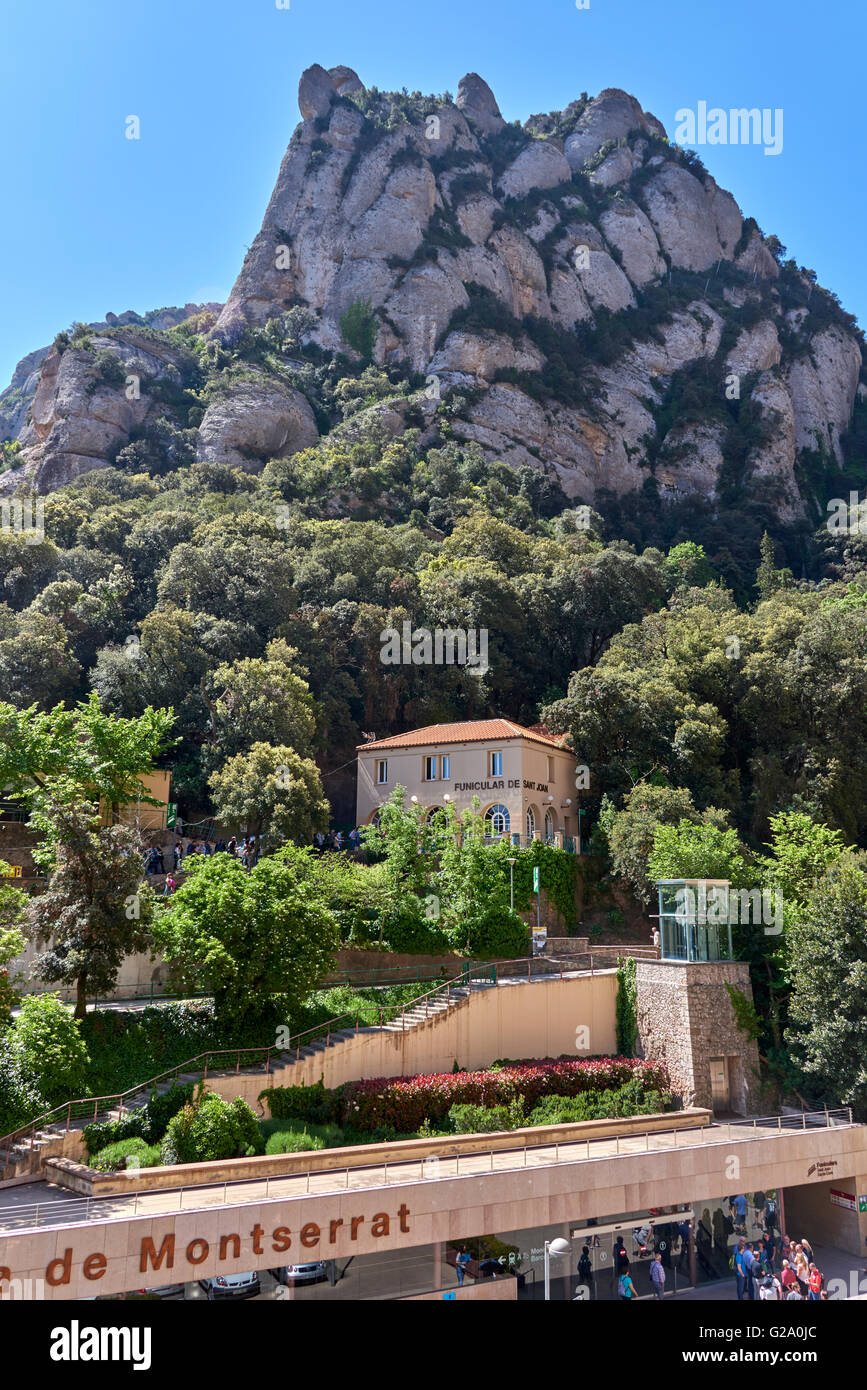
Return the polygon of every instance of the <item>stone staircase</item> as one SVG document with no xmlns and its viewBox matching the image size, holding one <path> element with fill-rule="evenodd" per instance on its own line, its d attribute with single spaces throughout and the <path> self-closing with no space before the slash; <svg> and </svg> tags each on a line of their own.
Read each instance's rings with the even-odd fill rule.
<svg viewBox="0 0 867 1390">
<path fill-rule="evenodd" d="M 75 1102 L 80 1107 L 86 1107 L 89 1113 L 67 1118 L 62 1107 L 57 1121 L 47 1123 L 5 1145 L 0 1138 L 0 1180 L 22 1181 L 39 1173 L 47 1157 L 72 1156 L 71 1149 L 80 1147 L 80 1142 L 69 1136 L 79 1134 L 90 1122 L 117 1120 L 144 1107 L 154 1093 L 162 1095 L 174 1086 L 239 1075 L 254 1076 L 289 1070 L 306 1059 L 323 1053 L 363 1034 L 403 1032 L 420 1026 L 458 1006 L 480 989 L 498 987 L 494 979 L 454 984 L 450 982 L 407 1006 L 395 1017 L 381 1024 L 342 1028 L 311 1040 L 272 1054 L 268 1060 L 237 1068 L 180 1071 L 154 1084 L 145 1083 L 127 1096 L 110 1099 L 116 1102 L 94 1112 L 89 1102 Z"/>
</svg>

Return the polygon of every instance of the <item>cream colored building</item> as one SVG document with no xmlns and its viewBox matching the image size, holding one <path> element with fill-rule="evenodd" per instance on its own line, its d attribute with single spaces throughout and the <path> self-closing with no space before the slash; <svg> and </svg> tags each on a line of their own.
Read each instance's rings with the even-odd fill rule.
<svg viewBox="0 0 867 1390">
<path fill-rule="evenodd" d="M 538 837 L 557 843 L 575 838 L 577 827 L 576 757 L 563 741 L 539 730 L 525 728 L 505 718 L 435 725 L 358 746 L 357 824 L 369 824 L 399 784 L 431 814 L 450 801 L 460 813 L 478 797 L 492 836 L 521 836 L 521 843 Z"/>
</svg>

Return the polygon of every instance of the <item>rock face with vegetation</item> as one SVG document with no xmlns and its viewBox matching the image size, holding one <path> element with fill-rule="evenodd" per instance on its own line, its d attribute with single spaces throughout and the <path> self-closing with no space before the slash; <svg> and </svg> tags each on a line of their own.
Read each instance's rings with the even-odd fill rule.
<svg viewBox="0 0 867 1390">
<path fill-rule="evenodd" d="M 258 472 L 273 457 L 287 458 L 312 445 L 329 424 L 296 356 L 303 347 L 408 374 L 410 387 L 428 379 L 415 424 L 430 433 L 432 412 L 423 402 L 450 396 L 452 437 L 478 445 L 484 457 L 546 473 L 573 499 L 598 505 L 609 495 L 658 494 L 663 499 L 753 497 L 789 524 L 810 516 L 829 476 L 845 471 L 845 440 L 863 384 L 861 344 L 853 320 L 773 236 L 765 237 L 692 154 L 669 143 L 661 123 L 627 93 L 612 88 L 520 123 L 507 124 L 488 85 L 474 72 L 461 79 L 456 99 L 367 90 L 352 68 L 312 66 L 298 84 L 302 122 L 293 133 L 262 223 L 225 305 L 114 316 L 89 330 L 82 325 L 22 361 L 0 403 L 7 467 L 0 489 L 10 492 L 21 479 L 45 493 L 131 449 L 144 461 L 169 454 Z M 278 332 L 293 309 L 304 313 L 304 325 L 291 344 Z M 249 348 L 272 324 L 269 361 Z"/>
</svg>

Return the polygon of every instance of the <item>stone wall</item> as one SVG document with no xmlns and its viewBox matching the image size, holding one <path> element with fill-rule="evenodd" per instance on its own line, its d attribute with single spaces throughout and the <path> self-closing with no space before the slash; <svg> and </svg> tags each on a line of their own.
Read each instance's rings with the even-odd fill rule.
<svg viewBox="0 0 867 1390">
<path fill-rule="evenodd" d="M 752 1001 L 748 964 L 739 961 L 690 963 L 662 960 L 638 960 L 636 970 L 638 1042 L 638 1054 L 667 1064 L 673 1088 L 685 1105 L 712 1106 L 710 1058 L 728 1058 L 731 1111 L 741 1114 L 755 1113 L 758 1102 L 758 1054 L 756 1044 L 739 1032 L 725 984 L 732 984 Z"/>
</svg>

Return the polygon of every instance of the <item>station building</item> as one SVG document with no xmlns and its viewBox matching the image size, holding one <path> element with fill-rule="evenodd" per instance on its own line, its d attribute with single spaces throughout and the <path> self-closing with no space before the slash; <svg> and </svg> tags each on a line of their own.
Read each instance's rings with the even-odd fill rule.
<svg viewBox="0 0 867 1390">
<path fill-rule="evenodd" d="M 435 725 L 358 746 L 357 824 L 370 824 L 398 784 L 431 814 L 450 801 L 460 814 L 478 796 L 492 839 L 506 836 L 521 844 L 538 838 L 571 848 L 578 831 L 575 755 L 562 740 L 541 729 L 528 729 L 506 718 Z"/>
</svg>

